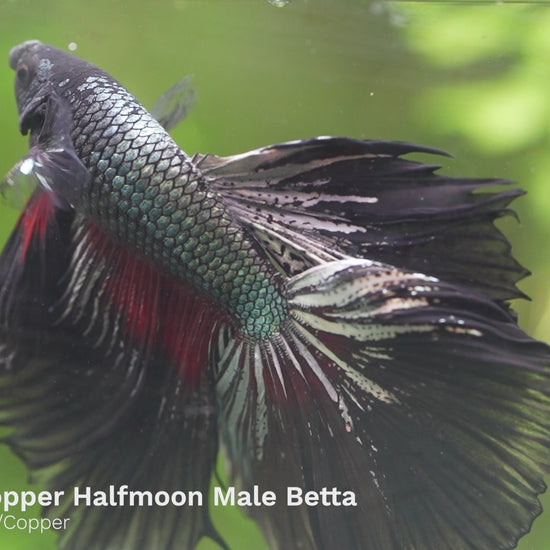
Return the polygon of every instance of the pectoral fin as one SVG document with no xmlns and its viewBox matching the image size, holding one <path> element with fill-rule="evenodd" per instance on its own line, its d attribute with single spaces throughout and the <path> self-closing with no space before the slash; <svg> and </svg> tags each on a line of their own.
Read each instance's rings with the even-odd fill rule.
<svg viewBox="0 0 550 550">
<path fill-rule="evenodd" d="M 90 184 L 91 176 L 88 170 L 81 161 L 75 151 L 70 134 L 72 115 L 69 107 L 58 96 L 51 94 L 45 102 L 35 108 L 35 113 L 44 118 L 39 131 L 36 127 L 31 133 L 31 147 L 29 153 L 11 169 L 0 185 L 0 194 L 7 198 L 8 202 L 20 207 L 38 185 L 51 194 L 56 206 L 66 208 L 74 207 L 82 193 Z M 25 120 L 31 120 L 33 113 L 22 113 L 22 128 L 25 128 Z"/>
<path fill-rule="evenodd" d="M 159 97 L 151 110 L 152 115 L 167 131 L 175 126 L 185 117 L 195 101 L 195 92 L 190 85 L 191 76 L 187 75 Z"/>
</svg>

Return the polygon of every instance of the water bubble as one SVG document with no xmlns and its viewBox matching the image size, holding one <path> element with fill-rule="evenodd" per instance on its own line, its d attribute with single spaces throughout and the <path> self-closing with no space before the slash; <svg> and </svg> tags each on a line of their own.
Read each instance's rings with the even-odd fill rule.
<svg viewBox="0 0 550 550">
<path fill-rule="evenodd" d="M 276 7 L 281 8 L 287 6 L 289 3 L 290 5 L 291 0 L 268 0 L 268 3 Z"/>
</svg>

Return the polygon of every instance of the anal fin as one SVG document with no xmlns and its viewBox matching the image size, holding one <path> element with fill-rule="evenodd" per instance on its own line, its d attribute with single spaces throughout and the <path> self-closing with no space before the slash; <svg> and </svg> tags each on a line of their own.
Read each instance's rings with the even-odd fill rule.
<svg viewBox="0 0 550 550">
<path fill-rule="evenodd" d="M 2 350 L 11 350 L 0 357 L 0 422 L 10 430 L 4 441 L 27 463 L 36 481 L 52 490 L 64 490 L 66 497 L 60 508 L 49 508 L 45 513 L 56 518 L 61 512 L 72 520 L 60 540 L 61 548 L 82 549 L 168 548 L 193 547 L 205 535 L 225 546 L 209 519 L 208 490 L 217 454 L 217 407 L 205 358 L 218 318 L 208 302 L 150 266 L 95 225 L 86 223 L 53 206 L 53 218 L 46 221 L 30 209 L 26 214 L 29 222 L 21 221 L 0 260 L 0 272 L 18 276 L 3 280 L 0 292 L 3 322 L 0 334 Z M 181 506 L 75 506 L 72 500 L 74 487 L 108 493 L 110 486 L 121 487 L 127 485 L 129 491 L 164 492 L 190 496 L 196 490 L 204 499 L 186 507 L 183 514 Z M 59 265 L 51 264 L 54 258 L 61 258 Z M 200 326 L 198 334 L 188 328 Z"/>
</svg>

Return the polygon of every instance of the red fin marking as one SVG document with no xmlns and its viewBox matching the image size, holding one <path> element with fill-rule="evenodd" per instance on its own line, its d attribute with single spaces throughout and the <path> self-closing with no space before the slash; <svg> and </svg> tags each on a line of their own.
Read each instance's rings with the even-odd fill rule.
<svg viewBox="0 0 550 550">
<path fill-rule="evenodd" d="M 98 257 L 106 258 L 108 266 L 105 276 L 104 291 L 107 298 L 114 306 L 115 311 L 122 315 L 124 330 L 149 353 L 165 353 L 170 357 L 185 380 L 192 384 L 200 380 L 201 369 L 206 365 L 209 351 L 210 337 L 218 321 L 223 317 L 223 313 L 203 296 L 198 294 L 189 286 L 167 275 L 122 245 L 94 223 L 89 223 L 88 234 L 98 253 Z"/>
<path fill-rule="evenodd" d="M 50 196 L 45 192 L 40 192 L 32 195 L 21 215 L 18 223 L 22 231 L 22 237 L 23 241 L 21 251 L 20 262 L 23 263 L 30 245 L 35 238 L 44 239 L 49 221 L 51 220 L 55 209 L 54 204 Z"/>
<path fill-rule="evenodd" d="M 159 316 L 159 298 L 162 274 L 152 266 L 142 260 L 94 223 L 90 222 L 87 227 L 86 234 L 95 250 L 94 257 L 98 259 L 105 259 L 106 265 L 97 267 L 104 270 L 102 287 L 108 302 L 112 304 L 116 315 L 122 315 L 124 329 L 135 340 L 149 350 L 153 346 L 158 329 L 157 324 Z"/>
<path fill-rule="evenodd" d="M 181 375 L 192 384 L 197 383 L 200 378 L 201 369 L 206 365 L 208 359 L 210 338 L 213 330 L 220 318 L 220 312 L 202 296 L 195 293 L 190 289 L 174 282 L 168 281 L 172 288 L 170 293 L 164 295 L 165 305 L 162 326 L 163 341 L 162 346 L 171 357 L 175 358 Z"/>
</svg>

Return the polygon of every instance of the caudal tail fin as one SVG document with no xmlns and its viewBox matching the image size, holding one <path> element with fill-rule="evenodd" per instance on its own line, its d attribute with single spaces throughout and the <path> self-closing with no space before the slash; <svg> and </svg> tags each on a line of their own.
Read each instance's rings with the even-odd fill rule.
<svg viewBox="0 0 550 550">
<path fill-rule="evenodd" d="M 541 510 L 537 495 L 546 489 L 541 476 L 550 467 L 550 355 L 548 347 L 529 338 L 517 326 L 508 312 L 486 296 L 424 275 L 365 260 L 343 260 L 315 267 L 289 280 L 286 289 L 290 309 L 288 319 L 279 332 L 264 340 L 254 341 L 230 329 L 221 332 L 213 355 L 222 431 L 235 478 L 247 489 L 273 490 L 277 495 L 277 506 L 251 508 L 274 547 L 311 549 L 350 548 L 376 550 L 423 548 L 446 550 L 513 548 Z M 298 499 L 313 490 L 309 503 Z"/>
</svg>

